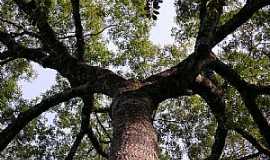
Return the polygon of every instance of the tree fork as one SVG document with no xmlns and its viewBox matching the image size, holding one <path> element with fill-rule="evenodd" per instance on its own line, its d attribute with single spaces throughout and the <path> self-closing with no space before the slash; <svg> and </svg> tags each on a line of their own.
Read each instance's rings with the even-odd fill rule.
<svg viewBox="0 0 270 160">
<path fill-rule="evenodd" d="M 137 93 L 126 93 L 115 97 L 112 103 L 112 116 L 113 134 L 113 138 L 110 150 L 110 160 L 158 160 L 158 154 L 159 150 L 158 145 L 156 132 L 153 126 L 152 115 L 153 111 L 157 106 L 150 98 Z"/>
</svg>

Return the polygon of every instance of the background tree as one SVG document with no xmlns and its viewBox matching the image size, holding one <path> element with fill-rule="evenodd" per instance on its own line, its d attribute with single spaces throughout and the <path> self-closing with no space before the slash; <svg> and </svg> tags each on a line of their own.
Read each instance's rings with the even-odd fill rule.
<svg viewBox="0 0 270 160">
<path fill-rule="evenodd" d="M 0 104 L 1 128 L 0 137 L 1 159 L 129 159 L 180 159 L 187 156 L 191 159 L 264 159 L 270 156 L 269 96 L 270 92 L 269 79 L 269 59 L 270 35 L 269 24 L 269 0 L 232 1 L 228 0 L 207 0 L 175 1 L 177 27 L 172 30 L 177 43 L 161 47 L 153 45 L 149 39 L 149 31 L 159 13 L 160 0 L 137 1 L 59 0 L 19 0 L 9 1 L 1 0 L 0 5 L 0 63 L 1 67 L 0 74 Z M 41 97 L 28 101 L 22 98 L 18 80 L 31 78 L 35 75 L 29 62 L 34 62 L 57 71 L 57 83 Z"/>
</svg>

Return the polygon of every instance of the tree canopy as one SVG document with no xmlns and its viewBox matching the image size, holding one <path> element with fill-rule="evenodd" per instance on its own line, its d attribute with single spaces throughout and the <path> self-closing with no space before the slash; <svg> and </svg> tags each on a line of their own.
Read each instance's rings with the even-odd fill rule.
<svg viewBox="0 0 270 160">
<path fill-rule="evenodd" d="M 176 26 L 172 26 L 172 34 L 175 39 L 175 43 L 162 46 L 155 45 L 149 39 L 150 31 L 161 14 L 159 10 L 160 6 L 169 2 L 159 0 L 0 0 L 0 146 L 0 159 L 6 160 L 11 159 L 63 159 L 70 160 L 75 159 L 146 160 L 189 159 L 265 159 L 270 158 L 270 19 L 270 0 L 188 0 L 174 0 Z M 56 84 L 40 97 L 29 100 L 23 99 L 20 81 L 34 79 L 36 74 L 32 66 L 33 62 L 57 72 Z"/>
</svg>

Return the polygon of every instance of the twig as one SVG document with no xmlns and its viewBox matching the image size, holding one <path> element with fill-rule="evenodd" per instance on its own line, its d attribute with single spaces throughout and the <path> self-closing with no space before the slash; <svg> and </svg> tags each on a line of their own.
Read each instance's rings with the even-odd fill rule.
<svg viewBox="0 0 270 160">
<path fill-rule="evenodd" d="M 102 33 L 107 29 L 118 25 L 110 25 L 105 27 L 99 31 L 95 33 L 86 33 L 83 35 L 86 39 L 88 37 L 96 36 Z M 61 36 L 57 39 L 63 39 L 74 38 L 76 36 L 75 33 L 69 33 L 72 35 L 62 36 L 61 38 Z"/>
</svg>

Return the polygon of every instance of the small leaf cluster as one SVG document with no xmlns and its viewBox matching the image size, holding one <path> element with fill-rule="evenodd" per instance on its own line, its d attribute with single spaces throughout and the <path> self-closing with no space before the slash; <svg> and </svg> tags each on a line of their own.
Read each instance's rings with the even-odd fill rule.
<svg viewBox="0 0 270 160">
<path fill-rule="evenodd" d="M 146 3 L 145 7 L 146 15 L 148 18 L 152 18 L 153 20 L 157 20 L 157 15 L 159 14 L 160 4 L 161 3 L 164 1 L 160 0 L 147 0 Z"/>
</svg>

